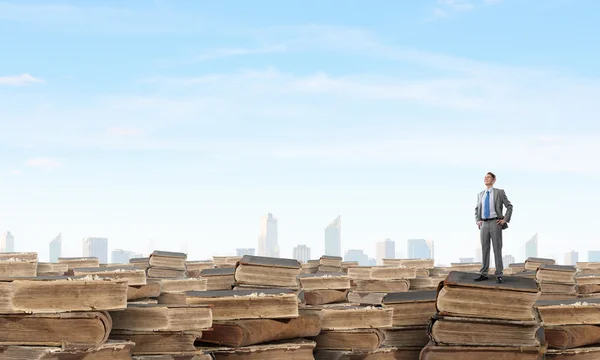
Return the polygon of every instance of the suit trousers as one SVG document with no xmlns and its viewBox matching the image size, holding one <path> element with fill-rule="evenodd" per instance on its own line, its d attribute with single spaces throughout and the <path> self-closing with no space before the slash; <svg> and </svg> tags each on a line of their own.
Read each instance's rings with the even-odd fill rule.
<svg viewBox="0 0 600 360">
<path fill-rule="evenodd" d="M 496 220 L 484 221 L 480 230 L 480 235 L 482 254 L 482 267 L 479 274 L 487 275 L 489 270 L 490 262 L 490 241 L 492 245 L 495 259 L 495 275 L 503 275 L 502 243 L 502 226 L 498 224 L 497 224 Z"/>
</svg>

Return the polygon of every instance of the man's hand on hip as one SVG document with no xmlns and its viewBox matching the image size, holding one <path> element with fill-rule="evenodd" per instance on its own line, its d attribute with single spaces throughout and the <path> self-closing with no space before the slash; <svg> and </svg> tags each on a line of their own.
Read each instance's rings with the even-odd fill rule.
<svg viewBox="0 0 600 360">
<path fill-rule="evenodd" d="M 498 221 L 497 219 L 497 223 L 498 225 L 502 225 L 506 224 L 506 221 L 504 219 L 499 219 Z"/>
</svg>

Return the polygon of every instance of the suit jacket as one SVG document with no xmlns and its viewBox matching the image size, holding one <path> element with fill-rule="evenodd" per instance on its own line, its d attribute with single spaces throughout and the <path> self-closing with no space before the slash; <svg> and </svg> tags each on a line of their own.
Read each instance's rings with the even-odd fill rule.
<svg viewBox="0 0 600 360">
<path fill-rule="evenodd" d="M 506 221 L 502 228 L 505 229 L 507 228 L 511 218 L 513 209 L 513 205 L 511 203 L 508 199 L 504 190 L 502 189 L 494 188 L 493 195 L 494 193 L 494 206 L 497 217 Z M 475 210 L 475 218 L 477 222 L 482 220 L 482 199 L 485 193 L 485 189 L 478 194 L 477 203 Z M 504 211 L 503 210 L 504 206 L 506 206 L 506 212 L 503 216 Z"/>
</svg>

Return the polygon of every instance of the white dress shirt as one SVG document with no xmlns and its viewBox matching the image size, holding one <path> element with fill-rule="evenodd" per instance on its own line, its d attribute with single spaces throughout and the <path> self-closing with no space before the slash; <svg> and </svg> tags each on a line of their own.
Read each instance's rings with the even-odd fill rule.
<svg viewBox="0 0 600 360">
<path fill-rule="evenodd" d="M 494 194 L 494 189 L 493 187 L 488 190 L 486 189 L 483 194 L 481 198 L 481 215 L 482 219 L 486 219 L 484 217 L 484 211 L 485 199 L 487 195 L 486 191 L 489 191 L 489 195 L 490 199 L 489 198 L 490 209 L 490 213 L 489 218 L 493 218 L 497 217 L 497 215 L 495 211 Z"/>
</svg>

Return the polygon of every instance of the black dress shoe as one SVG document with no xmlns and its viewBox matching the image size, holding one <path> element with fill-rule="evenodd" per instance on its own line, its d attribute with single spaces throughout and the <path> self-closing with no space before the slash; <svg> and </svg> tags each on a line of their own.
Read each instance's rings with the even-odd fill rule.
<svg viewBox="0 0 600 360">
<path fill-rule="evenodd" d="M 475 279 L 473 280 L 476 281 L 481 281 L 488 280 L 488 276 L 482 275 L 481 275 Z"/>
<path fill-rule="evenodd" d="M 497 276 L 496 281 L 498 283 L 503 283 L 503 277 L 501 276 Z"/>
</svg>

